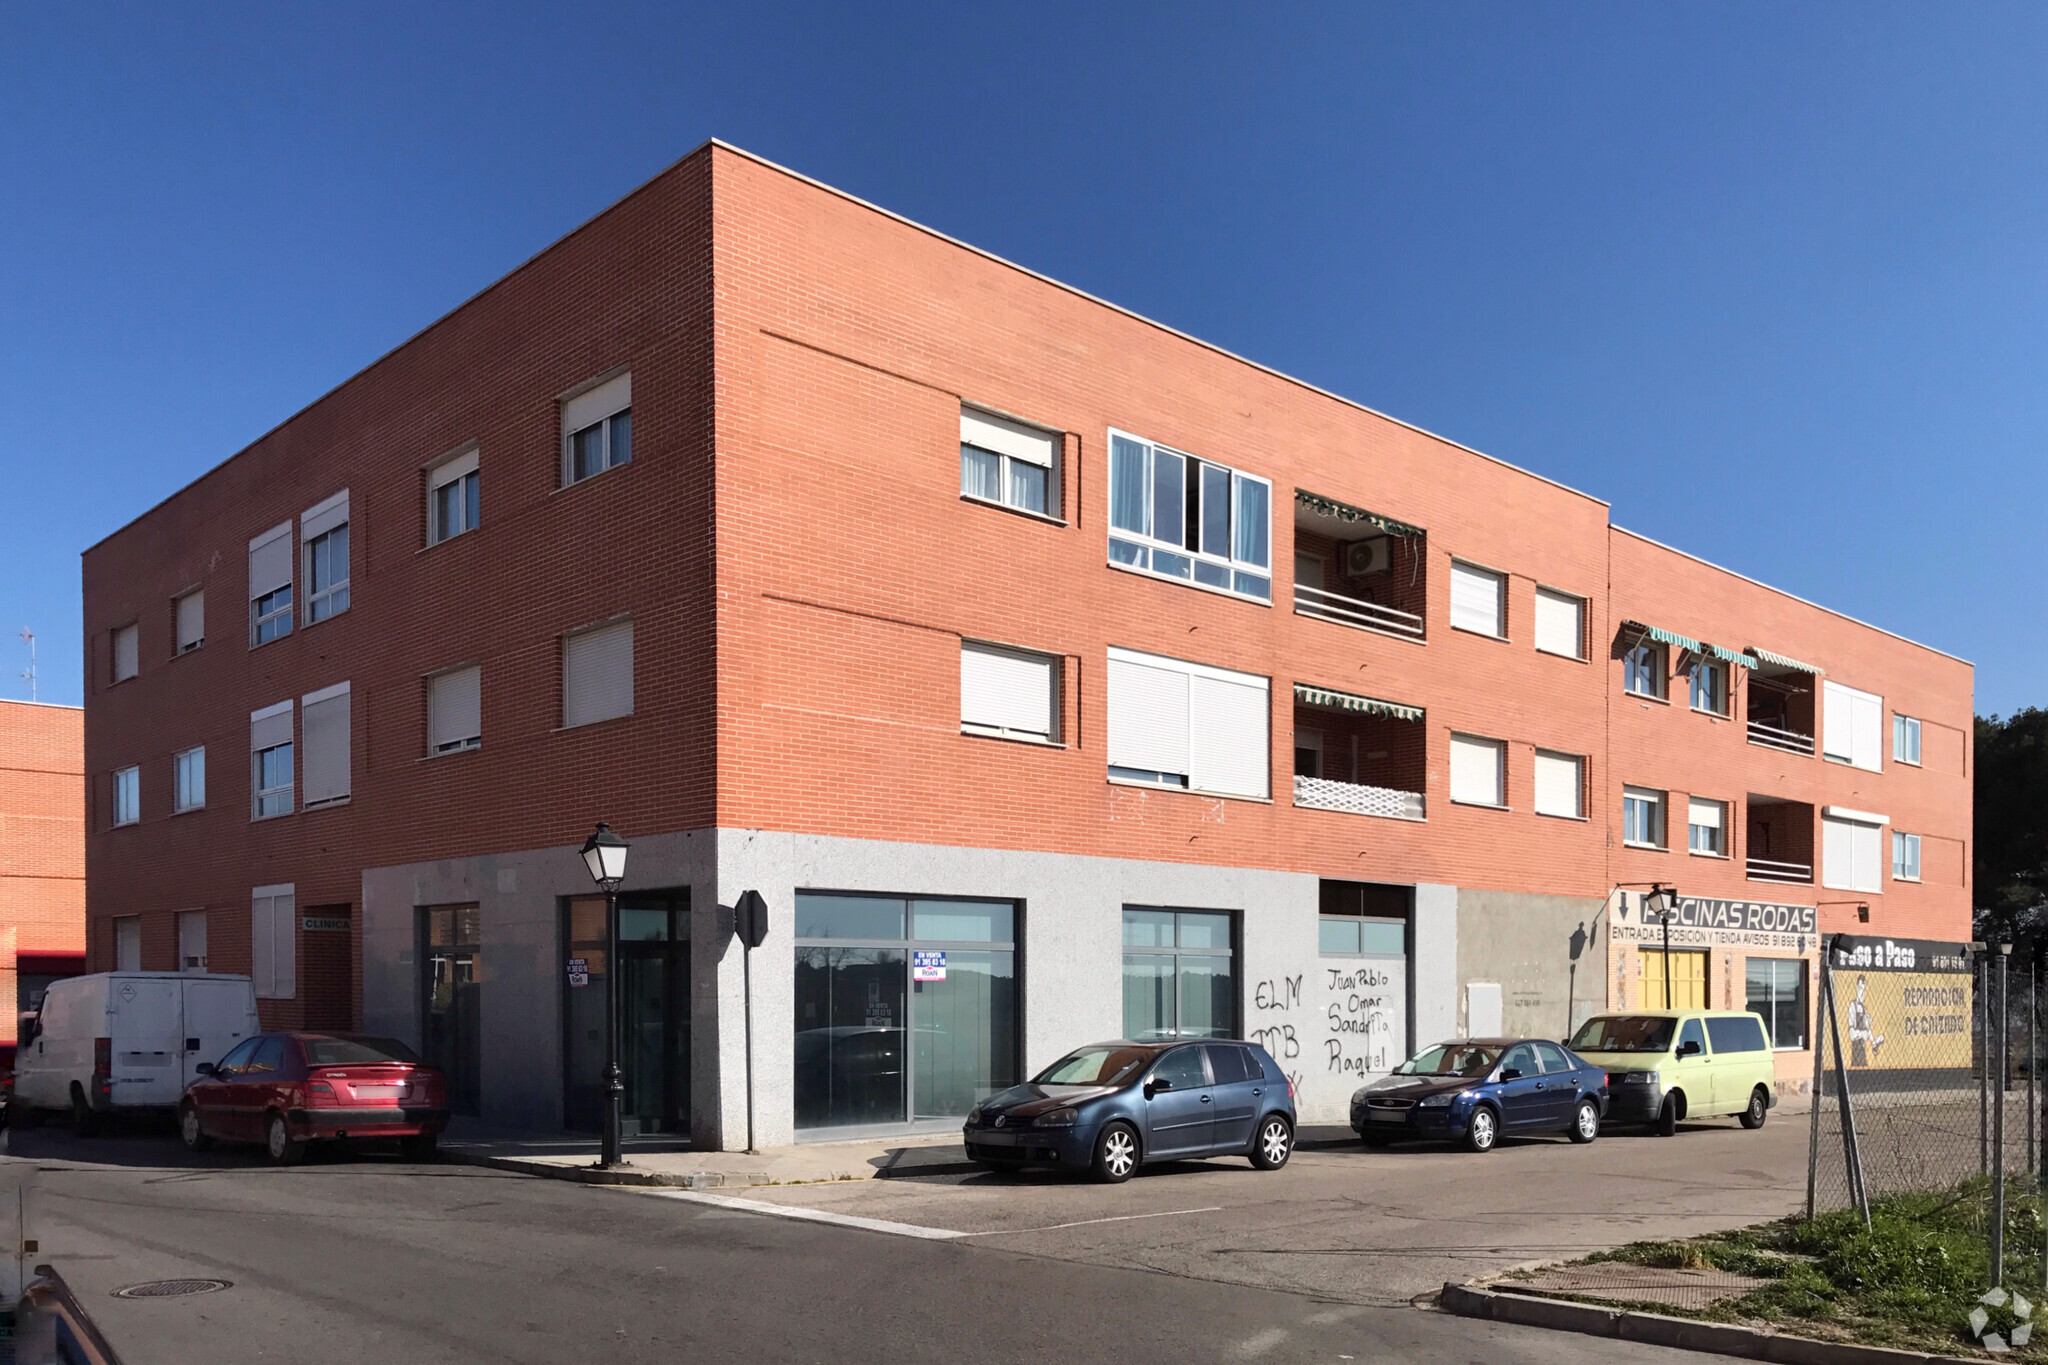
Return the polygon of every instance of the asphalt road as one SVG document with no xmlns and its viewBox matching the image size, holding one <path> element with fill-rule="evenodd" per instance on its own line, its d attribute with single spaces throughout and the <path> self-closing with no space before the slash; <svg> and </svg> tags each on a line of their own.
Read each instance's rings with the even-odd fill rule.
<svg viewBox="0 0 2048 1365">
<path fill-rule="evenodd" d="M 972 1235 L 932 1239 L 780 1217 L 633 1190 L 583 1186 L 475 1168 L 363 1156 L 272 1170 L 237 1152 L 188 1157 L 166 1133 L 78 1141 L 58 1132 L 11 1133 L 10 1166 L 35 1166 L 34 1233 L 128 1365 L 278 1360 L 313 1362 L 670 1361 L 692 1349 L 750 1361 L 1091 1360 L 1617 1362 L 1698 1359 L 1630 1344 L 1461 1320 L 1408 1306 L 1402 1295 L 1436 1275 L 1434 1245 L 1461 1249 L 1444 1264 L 1489 1264 L 1542 1243 L 1553 1257 L 1604 1232 L 1609 1243 L 1662 1227 L 1662 1215 L 1633 1206 L 1661 1189 L 1685 1206 L 1678 1220 L 1744 1222 L 1754 1214 L 1700 1214 L 1717 1169 L 1751 1162 L 1772 1190 L 1735 1195 L 1735 1205 L 1787 1204 L 1795 1124 L 1774 1124 L 1761 1135 L 1709 1128 L 1668 1141 L 1605 1139 L 1590 1149 L 1527 1142 L 1483 1158 L 1422 1151 L 1304 1153 L 1283 1173 L 1257 1174 L 1241 1163 L 1188 1163 L 1107 1190 L 1053 1177 L 952 1177 L 732 1192 L 750 1199 Z M 203 1275 L 234 1282 L 220 1294 L 140 1301 L 110 1298 L 113 1289 L 142 1280 Z M 1605 1223 L 1572 1217 L 1617 1176 Z"/>
</svg>

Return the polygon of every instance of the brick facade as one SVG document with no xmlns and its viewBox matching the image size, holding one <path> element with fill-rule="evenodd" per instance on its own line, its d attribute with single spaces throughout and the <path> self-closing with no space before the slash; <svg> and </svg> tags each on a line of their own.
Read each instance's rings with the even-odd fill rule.
<svg viewBox="0 0 2048 1365">
<path fill-rule="evenodd" d="M 85 948 L 85 881 L 83 745 L 83 715 L 78 708 L 0 700 L 0 1001 L 17 1000 L 17 962 L 31 977 L 75 972 Z M 0 1044 L 14 1041 L 16 1014 L 11 1002 L 0 1014 Z"/>
</svg>

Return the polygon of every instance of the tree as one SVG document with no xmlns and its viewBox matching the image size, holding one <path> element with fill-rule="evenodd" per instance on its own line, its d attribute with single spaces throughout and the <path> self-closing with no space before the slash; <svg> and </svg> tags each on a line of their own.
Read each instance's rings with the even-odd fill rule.
<svg viewBox="0 0 2048 1365">
<path fill-rule="evenodd" d="M 2031 954 L 2048 942 L 2048 709 L 2027 708 L 2007 717 L 1977 717 L 1975 725 L 1974 833 L 1973 872 L 1977 936 L 1988 941 L 2014 941 L 2017 953 Z"/>
</svg>

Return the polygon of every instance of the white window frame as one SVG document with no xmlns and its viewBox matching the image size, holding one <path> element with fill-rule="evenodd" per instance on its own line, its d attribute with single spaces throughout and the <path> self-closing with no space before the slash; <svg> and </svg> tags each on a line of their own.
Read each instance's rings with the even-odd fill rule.
<svg viewBox="0 0 2048 1365">
<path fill-rule="evenodd" d="M 1882 771 L 1884 701 L 1880 695 L 1868 693 L 1828 678 L 1823 683 L 1821 724 L 1823 757 L 1827 761 L 1847 764 L 1866 771 Z"/>
<path fill-rule="evenodd" d="M 1920 835 L 1894 830 L 1892 834 L 1892 876 L 1894 880 L 1917 883 L 1922 881 L 1922 840 Z M 1911 858 L 1902 858 L 1908 852 Z"/>
<path fill-rule="evenodd" d="M 1623 834 L 1625 847 L 1663 851 L 1668 848 L 1667 822 L 1666 813 L 1669 797 L 1667 791 L 1624 785 Z M 1641 804 L 1647 809 L 1652 827 L 1649 840 L 1629 837 L 1629 810 L 1630 802 Z"/>
<path fill-rule="evenodd" d="M 632 371 L 626 368 L 579 386 L 559 399 L 561 435 L 559 465 L 561 485 L 564 489 L 631 462 Z M 601 467 L 579 477 L 575 471 L 575 437 L 597 426 L 604 426 L 605 460 Z M 625 453 L 621 458 L 613 447 L 618 429 L 613 423 L 623 415 L 627 419 Z"/>
<path fill-rule="evenodd" d="M 1688 794 L 1688 852 L 1694 856 L 1727 858 L 1729 827 L 1732 817 L 1732 803 Z M 1702 807 L 1713 808 L 1717 824 L 1703 825 L 1696 822 L 1694 816 Z M 1708 847 L 1701 848 L 1696 831 L 1707 830 L 1711 836 Z"/>
<path fill-rule="evenodd" d="M 1624 649 L 1624 694 L 1650 700 L 1668 701 L 1669 659 L 1667 647 L 1661 642 L 1642 636 Z M 1643 670 L 1656 683 L 1657 691 L 1645 691 L 1631 684 L 1631 675 L 1638 670 L 1632 668 L 1630 657 L 1638 650 L 1646 651 L 1650 666 Z"/>
<path fill-rule="evenodd" d="M 116 684 L 137 677 L 139 670 L 139 623 L 132 621 L 125 625 L 117 627 L 110 633 L 112 682 Z"/>
<path fill-rule="evenodd" d="M 1122 528 L 1109 520 L 1107 562 L 1113 568 L 1265 605 L 1272 606 L 1273 484 L 1269 479 L 1111 427 L 1107 438 L 1111 458 L 1105 460 L 1106 507 L 1115 507 L 1116 442 L 1132 442 L 1144 450 L 1144 531 Z M 1161 453 L 1182 460 L 1182 510 L 1185 515 L 1189 466 L 1224 471 L 1229 481 L 1229 555 L 1219 555 L 1155 537 L 1155 461 Z M 1265 562 L 1238 558 L 1240 488 L 1251 484 L 1265 489 Z M 1155 568 L 1157 554 L 1161 552 L 1189 561 L 1187 576 Z M 1265 592 L 1243 591 L 1236 586 L 1239 575 L 1263 585 Z M 1200 581 L 1201 567 L 1222 575 L 1227 585 Z M 1133 558 L 1120 560 L 1116 555 L 1120 546 Z M 1184 524 L 1182 531 L 1184 539 L 1191 533 Z"/>
<path fill-rule="evenodd" d="M 1912 766 L 1921 766 L 1923 724 L 1919 718 L 1895 712 L 1893 716 L 1893 761 Z M 1910 746 L 1901 745 L 1900 740 L 1910 733 Z M 1903 750 L 1910 747 L 1910 758 Z"/>
<path fill-rule="evenodd" d="M 179 911 L 176 916 L 178 971 L 186 973 L 205 973 L 208 969 L 208 943 L 210 923 L 208 912 L 204 909 Z M 188 927 L 197 924 L 198 930 L 196 937 L 188 932 Z"/>
<path fill-rule="evenodd" d="M 476 529 L 480 524 L 480 470 L 479 447 L 473 444 L 435 464 L 427 471 L 426 520 L 428 545 L 435 545 Z M 462 524 L 451 529 L 441 517 L 441 491 L 451 485 L 459 485 L 455 503 L 461 510 Z M 476 492 L 477 511 L 474 520 L 470 518 L 468 490 L 472 487 Z"/>
<path fill-rule="evenodd" d="M 1730 666 L 1724 661 L 1708 658 L 1696 658 L 1688 678 L 1688 697 L 1691 711 L 1724 719 L 1732 715 L 1732 679 Z M 1717 679 L 1712 690 L 1717 692 L 1722 705 L 1717 709 L 1710 705 L 1701 705 L 1699 699 L 1700 682 L 1702 678 Z"/>
<path fill-rule="evenodd" d="M 1507 573 L 1462 558 L 1452 557 L 1450 587 L 1451 596 L 1449 625 L 1453 630 L 1504 641 L 1509 639 L 1507 594 L 1510 577 Z M 1477 577 L 1491 578 L 1495 585 L 1495 603 L 1493 629 L 1483 629 L 1475 625 L 1459 623 L 1457 596 L 1458 577 L 1460 572 Z"/>
<path fill-rule="evenodd" d="M 1464 732 L 1452 732 L 1449 742 L 1449 799 L 1453 804 L 1490 809 L 1508 810 L 1507 789 L 1506 741 Z M 1461 743 L 1469 754 L 1482 747 L 1491 751 L 1494 770 L 1493 781 L 1496 800 L 1488 802 L 1474 799 L 1469 795 L 1459 796 L 1457 782 L 1458 754 Z"/>
<path fill-rule="evenodd" d="M 130 765 L 113 771 L 111 775 L 111 826 L 117 828 L 139 823 L 140 815 L 139 765 Z"/>
<path fill-rule="evenodd" d="M 1061 459 L 1064 452 L 1063 434 L 962 400 L 961 407 L 962 499 L 985 505 L 996 506 L 1062 524 Z M 1045 472 L 1045 507 L 1037 510 L 1010 498 L 1012 462 L 1038 467 Z M 998 497 L 991 499 L 966 489 L 966 450 L 971 449 L 996 458 Z M 1046 458 L 1039 458 L 1041 445 L 1047 448 Z"/>
<path fill-rule="evenodd" d="M 1109 700 L 1108 780 L 1113 784 L 1147 786 L 1243 800 L 1269 801 L 1271 796 L 1271 678 L 1111 646 L 1107 651 L 1110 695 Z M 1179 675 L 1185 682 L 1184 772 L 1116 764 L 1115 759 L 1125 755 L 1126 741 L 1120 735 L 1118 717 L 1127 703 L 1119 703 L 1115 678 L 1124 666 Z M 1256 691 L 1264 695 L 1264 723 L 1259 734 L 1263 758 L 1258 764 L 1260 780 L 1231 787 L 1213 778 L 1234 765 L 1227 749 L 1204 743 L 1203 713 L 1210 705 L 1205 696 L 1228 697 L 1220 690 L 1227 687 Z M 1247 769 L 1253 761 L 1248 754 L 1240 757 Z"/>
<path fill-rule="evenodd" d="M 114 955 L 114 971 L 142 971 L 142 917 L 138 914 L 113 917 Z M 125 951 L 131 944 L 133 949 L 132 955 Z"/>
<path fill-rule="evenodd" d="M 1535 648 L 1540 652 L 1583 661 L 1586 656 L 1586 599 L 1562 590 L 1539 585 L 1536 589 L 1535 606 Z M 1568 652 L 1547 646 L 1545 642 L 1546 632 L 1546 602 L 1552 613 L 1568 608 L 1574 615 L 1574 641 L 1572 649 Z"/>
<path fill-rule="evenodd" d="M 1062 656 L 962 638 L 961 644 L 962 664 L 962 730 L 964 734 L 1054 745 L 1059 744 Z M 1021 663 L 1044 671 L 1047 694 L 1045 700 L 1045 729 L 1002 725 L 993 721 L 975 721 L 968 717 L 968 674 L 970 656 L 979 656 L 998 662 Z"/>
<path fill-rule="evenodd" d="M 1538 748 L 1535 752 L 1533 768 L 1535 776 L 1535 794 L 1533 807 L 1536 814 L 1545 817 L 1583 820 L 1585 816 L 1585 790 L 1586 756 Z M 1543 773 L 1546 764 L 1552 765 L 1569 763 L 1573 771 L 1571 810 L 1567 811 L 1549 808 L 1544 797 L 1545 784 Z"/>
<path fill-rule="evenodd" d="M 348 610 L 350 603 L 350 571 L 353 554 L 353 538 L 350 532 L 349 490 L 345 488 L 302 513 L 300 520 L 300 579 L 307 586 L 301 613 L 306 626 L 331 618 Z M 316 588 L 315 571 L 324 550 L 327 558 L 328 579 Z M 340 537 L 343 570 L 334 577 L 333 562 L 336 537 Z"/>
<path fill-rule="evenodd" d="M 292 632 L 295 623 L 293 570 L 296 566 L 297 557 L 288 543 L 282 555 L 285 562 L 285 580 L 280 584 L 274 584 L 259 591 L 256 582 L 249 582 L 249 642 L 252 649 L 285 637 Z M 279 538 L 290 538 L 294 524 L 288 520 L 251 539 L 249 550 L 252 574 L 256 555 Z M 268 639 L 263 638 L 264 628 L 271 625 L 276 625 L 276 632 Z"/>
<path fill-rule="evenodd" d="M 481 664 L 469 663 L 440 670 L 427 677 L 427 720 L 426 743 L 428 757 L 471 751 L 481 747 Z M 477 699 L 474 735 L 437 739 L 440 729 L 437 718 L 441 712 L 436 705 L 438 688 L 465 674 L 475 674 Z"/>
<path fill-rule="evenodd" d="M 1821 872 L 1823 888 L 1870 894 L 1881 894 L 1887 861 L 1884 831 L 1890 822 L 1887 816 L 1832 806 L 1822 808 Z M 1859 845 L 1868 845 L 1869 873 L 1867 880 L 1858 876 L 1858 865 L 1865 855 Z M 1834 854 L 1846 838 L 1849 866 L 1843 867 Z M 1843 830 L 1845 834 L 1830 837 L 1833 830 Z"/>
<path fill-rule="evenodd" d="M 200 649 L 205 643 L 205 594 L 203 589 L 194 589 L 173 597 L 174 657 Z M 183 633 L 184 619 L 188 603 L 192 604 L 198 619 L 198 632 L 188 640 Z"/>
<path fill-rule="evenodd" d="M 174 814 L 203 809 L 206 805 L 205 792 L 205 747 L 201 745 L 177 751 L 173 756 Z M 188 796 L 196 795 L 196 799 L 188 800 Z"/>
<path fill-rule="evenodd" d="M 297 736 L 293 719 L 294 701 L 289 699 L 251 713 L 250 780 L 252 822 L 290 815 L 295 807 L 297 757 L 294 742 Z M 263 756 L 279 749 L 293 750 L 285 759 L 291 766 L 291 773 L 283 786 L 267 787 L 262 785 Z M 259 747 L 255 743 L 255 726 L 280 716 L 285 717 L 285 739 Z"/>
</svg>

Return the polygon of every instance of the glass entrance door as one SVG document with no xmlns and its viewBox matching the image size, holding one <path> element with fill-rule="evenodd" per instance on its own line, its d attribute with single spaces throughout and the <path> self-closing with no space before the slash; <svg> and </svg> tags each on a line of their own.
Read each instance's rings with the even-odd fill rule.
<svg viewBox="0 0 2048 1365">
<path fill-rule="evenodd" d="M 425 1058 L 445 1074 L 451 1112 L 473 1116 L 480 1113 L 480 917 L 477 907 L 430 908 L 421 911 L 422 950 L 419 955 L 425 1019 Z"/>
<path fill-rule="evenodd" d="M 619 899 L 619 1061 L 624 1088 L 622 1128 L 625 1134 L 687 1132 L 689 1124 L 689 960 L 687 892 L 620 895 Z M 565 1121 L 570 1130 L 598 1131 L 603 1122 L 604 1011 L 612 972 L 606 959 L 605 900 L 599 896 L 575 898 L 565 908 L 565 958 L 584 963 L 587 985 L 565 985 Z"/>
</svg>

